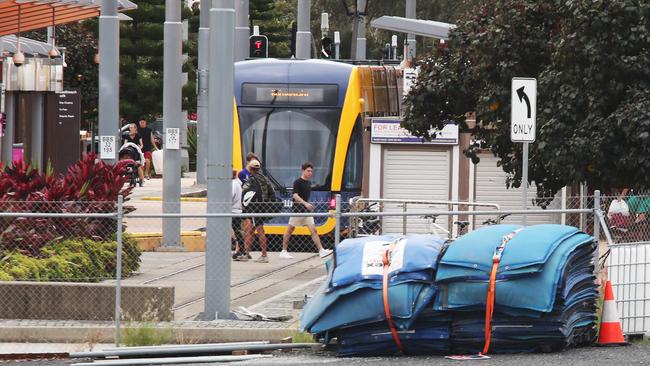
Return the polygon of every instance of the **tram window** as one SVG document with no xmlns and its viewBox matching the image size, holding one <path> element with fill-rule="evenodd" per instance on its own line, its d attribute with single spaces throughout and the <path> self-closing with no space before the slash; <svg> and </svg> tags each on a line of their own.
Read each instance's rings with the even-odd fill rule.
<svg viewBox="0 0 650 366">
<path fill-rule="evenodd" d="M 343 190 L 360 190 L 363 172 L 363 144 L 361 122 L 359 117 L 358 117 L 353 130 L 348 148 L 345 164 L 342 186 Z"/>
<path fill-rule="evenodd" d="M 263 164 L 278 182 L 286 187 L 292 187 L 293 182 L 300 174 L 300 165 L 306 161 L 311 161 L 314 166 L 314 175 L 312 179 L 313 190 L 329 190 L 329 178 L 331 174 L 334 151 L 340 115 L 340 110 L 332 108 L 327 109 L 319 108 L 281 108 L 239 107 L 239 114 L 241 133 L 242 149 L 243 153 L 254 152 L 261 158 Z"/>
<path fill-rule="evenodd" d="M 242 104 L 247 105 L 286 105 L 309 106 L 334 106 L 338 105 L 339 94 L 338 85 L 334 84 L 270 84 L 244 83 L 242 86 Z"/>
</svg>

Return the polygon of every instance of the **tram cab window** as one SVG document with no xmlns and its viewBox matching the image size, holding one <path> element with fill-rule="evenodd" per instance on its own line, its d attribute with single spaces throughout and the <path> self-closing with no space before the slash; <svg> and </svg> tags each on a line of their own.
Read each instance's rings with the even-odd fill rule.
<svg viewBox="0 0 650 366">
<path fill-rule="evenodd" d="M 300 165 L 306 161 L 311 161 L 314 166 L 314 175 L 312 179 L 313 190 L 329 190 L 328 179 L 331 174 L 333 158 L 340 115 L 340 109 L 334 108 L 300 108 L 238 107 L 240 124 L 242 149 L 243 153 L 254 152 L 261 158 L 264 166 L 279 183 L 288 188 L 292 187 L 293 182 L 300 174 Z"/>
</svg>

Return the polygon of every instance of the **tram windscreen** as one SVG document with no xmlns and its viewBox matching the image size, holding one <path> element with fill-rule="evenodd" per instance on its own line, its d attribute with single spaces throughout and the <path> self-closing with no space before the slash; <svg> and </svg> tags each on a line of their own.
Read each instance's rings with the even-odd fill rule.
<svg viewBox="0 0 650 366">
<path fill-rule="evenodd" d="M 269 108 L 239 107 L 238 111 L 240 125 L 242 149 L 243 154 L 254 152 L 259 156 L 264 166 L 279 183 L 287 188 L 291 188 L 294 180 L 300 176 L 302 162 L 311 161 L 314 167 L 314 174 L 311 181 L 314 190 L 330 190 L 332 165 L 341 109 L 335 108 Z"/>
</svg>

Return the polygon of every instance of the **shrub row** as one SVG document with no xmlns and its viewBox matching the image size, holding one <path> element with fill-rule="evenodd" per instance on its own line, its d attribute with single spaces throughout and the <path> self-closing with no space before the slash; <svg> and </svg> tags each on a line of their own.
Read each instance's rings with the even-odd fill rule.
<svg viewBox="0 0 650 366">
<path fill-rule="evenodd" d="M 41 249 L 37 257 L 28 255 L 18 250 L 10 250 L 0 251 L 0 281 L 24 280 L 33 281 L 93 282 L 97 282 L 107 279 L 115 278 L 117 246 L 117 240 L 101 241 L 83 238 L 53 240 Z M 123 277 L 127 277 L 139 269 L 141 252 L 135 239 L 125 234 L 123 238 L 122 273 Z"/>
</svg>

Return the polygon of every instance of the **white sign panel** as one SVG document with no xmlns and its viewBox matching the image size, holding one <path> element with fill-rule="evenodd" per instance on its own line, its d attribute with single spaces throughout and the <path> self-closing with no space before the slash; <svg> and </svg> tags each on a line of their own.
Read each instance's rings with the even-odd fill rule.
<svg viewBox="0 0 650 366">
<path fill-rule="evenodd" d="M 419 72 L 419 68 L 407 68 L 403 70 L 403 95 L 406 96 L 409 92 L 416 81 Z"/>
<path fill-rule="evenodd" d="M 387 241 L 372 241 L 364 244 L 364 249 L 361 264 L 361 275 L 365 277 L 368 276 L 379 276 L 383 275 L 383 261 L 384 253 L 390 248 L 391 242 Z M 400 240 L 393 249 L 391 253 L 391 261 L 389 267 L 389 272 L 401 269 L 403 265 L 404 259 L 405 240 Z"/>
<path fill-rule="evenodd" d="M 100 159 L 105 159 L 112 160 L 116 158 L 116 136 L 109 136 L 103 135 L 105 136 L 100 136 Z"/>
<path fill-rule="evenodd" d="M 520 78 L 514 77 L 511 83 L 511 140 L 514 142 L 534 142 L 536 134 L 536 79 L 532 78 Z"/>
<path fill-rule="evenodd" d="M 388 143 L 411 144 L 426 144 L 449 145 L 454 145 L 458 144 L 459 131 L 457 125 L 453 124 L 445 125 L 442 130 L 434 131 L 430 131 L 431 134 L 435 133 L 436 138 L 427 141 L 423 138 L 414 136 L 405 129 L 401 127 L 401 120 L 397 118 L 385 117 L 374 117 L 371 122 L 371 143 Z"/>
<path fill-rule="evenodd" d="M 165 146 L 167 149 L 171 149 L 175 150 L 180 149 L 180 129 L 178 128 L 166 128 L 166 137 Z"/>
</svg>

